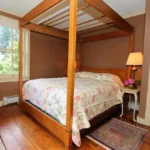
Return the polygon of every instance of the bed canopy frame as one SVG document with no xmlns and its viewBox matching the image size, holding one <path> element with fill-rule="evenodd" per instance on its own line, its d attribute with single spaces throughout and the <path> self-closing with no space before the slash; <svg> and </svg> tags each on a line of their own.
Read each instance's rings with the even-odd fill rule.
<svg viewBox="0 0 150 150">
<path fill-rule="evenodd" d="M 45 127 L 62 141 L 65 145 L 67 150 L 71 147 L 72 143 L 72 121 L 73 105 L 74 89 L 75 67 L 76 45 L 77 42 L 81 43 L 81 48 L 83 43 L 106 39 L 110 38 L 114 38 L 124 36 L 130 36 L 130 48 L 129 52 L 131 52 L 133 48 L 133 27 L 128 23 L 102 0 L 86 0 L 82 2 L 77 0 L 70 0 L 70 5 L 64 6 L 65 0 L 44 0 L 24 16 L 20 20 L 20 46 L 19 50 L 20 56 L 19 67 L 20 71 L 19 75 L 20 93 L 20 106 L 33 116 L 37 120 L 41 122 Z M 22 38 L 22 28 L 26 28 L 33 31 L 53 36 L 59 38 L 63 39 L 68 40 L 68 80 L 67 103 L 67 107 L 66 126 L 61 125 L 56 121 L 45 114 L 33 106 L 22 99 Z M 99 15 L 93 17 L 88 20 L 82 21 L 83 19 L 78 20 L 78 18 L 87 13 L 87 9 L 92 9 Z M 116 74 L 121 72 L 120 76 L 121 75 L 123 80 L 130 75 L 130 69 L 116 70 Z M 98 72 L 112 72 L 112 70 L 106 69 L 101 70 L 99 69 L 84 68 L 81 70 L 88 70 Z M 103 32 L 100 34 L 93 34 L 108 29 L 116 27 L 115 31 L 108 32 Z M 69 24 L 67 27 L 66 24 L 69 20 Z M 79 4 L 80 6 L 82 7 L 78 8 Z M 81 6 L 81 4 L 85 4 Z M 103 22 L 99 21 L 103 20 Z"/>
</svg>

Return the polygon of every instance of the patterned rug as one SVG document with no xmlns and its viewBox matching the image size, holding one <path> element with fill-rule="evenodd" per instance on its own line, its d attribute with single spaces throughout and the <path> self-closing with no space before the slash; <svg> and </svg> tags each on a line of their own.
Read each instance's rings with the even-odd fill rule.
<svg viewBox="0 0 150 150">
<path fill-rule="evenodd" d="M 139 150 L 141 145 L 142 144 L 145 137 L 148 132 L 148 131 L 135 126 L 129 124 L 124 122 L 117 119 L 112 119 L 107 123 L 100 127 L 96 130 L 87 136 L 90 139 L 96 142 L 100 143 L 100 145 L 103 144 L 113 150 Z"/>
</svg>

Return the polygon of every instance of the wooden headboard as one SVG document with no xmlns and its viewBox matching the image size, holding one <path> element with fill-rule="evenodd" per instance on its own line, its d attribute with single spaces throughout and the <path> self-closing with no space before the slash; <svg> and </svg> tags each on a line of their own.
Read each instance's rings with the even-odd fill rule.
<svg viewBox="0 0 150 150">
<path fill-rule="evenodd" d="M 81 71 L 85 71 L 97 73 L 109 73 L 114 74 L 120 77 L 120 79 L 124 82 L 127 78 L 128 80 L 128 69 L 126 68 L 98 68 L 88 67 L 84 67 L 79 70 Z"/>
</svg>

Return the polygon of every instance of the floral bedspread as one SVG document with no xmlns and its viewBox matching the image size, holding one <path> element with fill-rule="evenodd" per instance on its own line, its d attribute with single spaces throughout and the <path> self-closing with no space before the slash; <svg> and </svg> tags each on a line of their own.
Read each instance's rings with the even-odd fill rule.
<svg viewBox="0 0 150 150">
<path fill-rule="evenodd" d="M 113 76 L 111 80 L 103 80 L 95 78 L 91 77 L 80 76 L 80 74 L 77 74 L 75 79 L 74 100 L 73 123 L 72 126 L 72 139 L 74 143 L 78 146 L 81 146 L 80 130 L 85 128 L 89 128 L 90 126 L 89 120 L 99 114 L 103 112 L 113 106 L 117 104 L 121 103 L 122 99 L 121 90 L 122 84 L 121 86 L 121 81 L 118 82 L 117 83 Z M 53 78 L 41 79 L 31 80 L 25 83 L 23 87 L 23 98 L 24 100 L 28 100 L 32 103 L 51 115 L 59 120 L 61 124 L 65 125 L 66 123 L 66 110 L 67 88 L 67 78 L 63 77 L 64 78 Z"/>
</svg>

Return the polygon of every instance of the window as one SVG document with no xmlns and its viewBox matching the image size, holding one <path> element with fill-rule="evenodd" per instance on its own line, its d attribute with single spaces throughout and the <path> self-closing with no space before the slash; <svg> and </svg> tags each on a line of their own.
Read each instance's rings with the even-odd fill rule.
<svg viewBox="0 0 150 150">
<path fill-rule="evenodd" d="M 5 26 L 0 24 L 0 82 L 7 82 L 14 81 L 18 81 L 19 69 L 19 30 L 16 28 Z M 28 80 L 29 78 L 29 38 L 30 36 L 29 31 L 25 30 L 23 30 L 23 78 L 24 80 Z"/>
<path fill-rule="evenodd" d="M 18 75 L 19 71 L 18 68 L 18 56 L 19 44 L 18 39 L 19 41 L 19 34 L 18 30 L 9 28 L 9 27 L 0 26 L 0 72 L 1 76 L 13 76 Z"/>
</svg>

